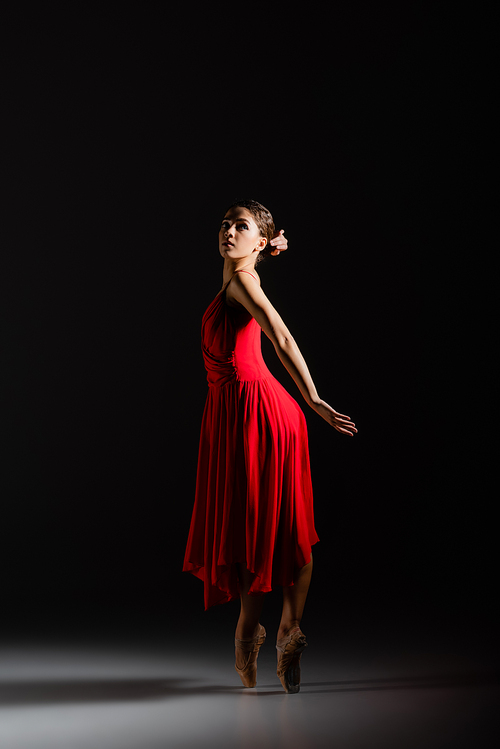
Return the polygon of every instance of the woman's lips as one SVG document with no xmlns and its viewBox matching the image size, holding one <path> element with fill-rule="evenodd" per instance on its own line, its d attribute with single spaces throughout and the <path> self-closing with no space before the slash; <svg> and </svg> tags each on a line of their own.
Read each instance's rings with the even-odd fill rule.
<svg viewBox="0 0 500 749">
<path fill-rule="evenodd" d="M 225 241 L 224 243 L 223 241 L 223 246 L 230 246 L 230 247 L 234 246 L 231 242 L 227 241 Z"/>
</svg>

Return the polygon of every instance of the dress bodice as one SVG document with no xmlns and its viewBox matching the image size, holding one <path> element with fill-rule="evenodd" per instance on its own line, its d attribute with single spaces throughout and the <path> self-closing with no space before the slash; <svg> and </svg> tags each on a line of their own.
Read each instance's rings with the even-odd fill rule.
<svg viewBox="0 0 500 749">
<path fill-rule="evenodd" d="M 245 381 L 261 379 L 271 375 L 263 359 L 261 348 L 261 327 L 245 308 L 230 307 L 226 301 L 226 285 L 209 306 L 204 314 L 202 322 L 202 351 L 209 385 L 219 387 L 231 381 Z"/>
</svg>

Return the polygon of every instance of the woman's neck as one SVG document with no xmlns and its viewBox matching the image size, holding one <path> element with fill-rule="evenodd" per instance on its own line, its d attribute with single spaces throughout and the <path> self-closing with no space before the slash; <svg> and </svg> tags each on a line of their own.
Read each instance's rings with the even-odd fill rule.
<svg viewBox="0 0 500 749">
<path fill-rule="evenodd" d="M 245 270 L 252 273 L 255 273 L 255 261 L 253 258 L 249 261 L 248 257 L 234 261 L 228 258 L 224 258 L 223 279 L 223 284 L 228 283 L 236 271 Z"/>
</svg>

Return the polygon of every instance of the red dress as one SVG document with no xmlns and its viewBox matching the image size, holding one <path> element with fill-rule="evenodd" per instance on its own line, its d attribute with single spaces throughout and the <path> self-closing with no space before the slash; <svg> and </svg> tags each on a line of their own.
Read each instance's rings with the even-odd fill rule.
<svg viewBox="0 0 500 749">
<path fill-rule="evenodd" d="M 202 322 L 202 348 L 209 386 L 201 429 L 195 499 L 183 568 L 203 580 L 205 609 L 240 597 L 235 564 L 239 562 L 256 575 L 249 594 L 267 593 L 276 583 L 283 586 L 293 584 L 294 573 L 310 561 L 311 546 L 319 540 L 314 525 L 312 488 L 305 417 L 297 403 L 267 369 L 261 353 L 261 328 L 253 317 L 243 308 L 228 307 L 225 300 L 226 284 L 205 312 Z"/>
</svg>

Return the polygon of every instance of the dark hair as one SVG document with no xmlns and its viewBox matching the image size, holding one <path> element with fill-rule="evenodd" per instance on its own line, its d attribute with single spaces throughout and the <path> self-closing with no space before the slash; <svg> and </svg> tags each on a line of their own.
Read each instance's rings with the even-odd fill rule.
<svg viewBox="0 0 500 749">
<path fill-rule="evenodd" d="M 257 201 L 251 199 L 237 200 L 230 206 L 228 210 L 234 207 L 241 207 L 247 209 L 252 215 L 262 235 L 266 240 L 266 245 L 257 257 L 256 264 L 271 254 L 273 248 L 269 243 L 271 239 L 275 236 L 275 226 L 273 218 L 269 210 Z"/>
</svg>

